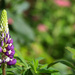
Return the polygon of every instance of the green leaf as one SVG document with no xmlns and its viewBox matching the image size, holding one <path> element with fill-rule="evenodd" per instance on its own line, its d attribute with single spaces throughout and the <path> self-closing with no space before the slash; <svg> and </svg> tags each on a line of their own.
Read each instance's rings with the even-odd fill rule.
<svg viewBox="0 0 75 75">
<path fill-rule="evenodd" d="M 2 73 L 2 69 L 0 67 L 0 73 Z"/>
<path fill-rule="evenodd" d="M 53 73 L 50 75 L 62 75 L 58 72 L 57 73 Z"/>
<path fill-rule="evenodd" d="M 75 55 L 75 49 L 74 49 L 70 47 L 66 47 L 67 50 L 71 52 L 71 53 Z"/>
<path fill-rule="evenodd" d="M 18 55 L 18 56 L 25 65 L 26 68 L 28 68 L 28 64 L 26 62 L 23 58 L 20 52 L 18 52 L 20 51 L 15 48 L 15 50 Z"/>
<path fill-rule="evenodd" d="M 15 73 L 11 71 L 9 71 L 8 70 L 7 75 L 15 75 Z"/>
<path fill-rule="evenodd" d="M 59 62 L 66 65 L 67 66 L 73 68 L 71 69 L 75 69 L 75 67 L 68 61 L 64 60 L 60 60 L 58 61 L 57 61 L 48 65 L 47 68 L 48 68 L 56 64 L 56 63 L 60 63 Z"/>
<path fill-rule="evenodd" d="M 50 73 L 59 72 L 57 70 L 47 69 L 41 69 L 36 71 L 38 71 L 38 73 Z"/>
<path fill-rule="evenodd" d="M 72 55 L 72 59 L 75 59 L 75 55 Z"/>
<path fill-rule="evenodd" d="M 33 75 L 33 74 L 29 68 L 25 73 L 25 75 Z"/>
<path fill-rule="evenodd" d="M 17 60 L 17 61 L 16 65 L 20 65 L 25 66 L 25 64 L 20 61 Z"/>
<path fill-rule="evenodd" d="M 70 47 L 67 47 L 65 48 L 73 54 L 72 57 L 72 59 L 75 59 L 75 49 L 74 49 Z"/>
<path fill-rule="evenodd" d="M 14 30 L 18 33 L 20 34 L 25 38 L 30 40 L 34 40 L 35 38 L 34 32 L 33 31 L 31 27 L 26 23 L 22 17 L 19 16 L 15 16 L 17 17 L 14 17 L 14 21 L 13 25 L 12 25 Z"/>
<path fill-rule="evenodd" d="M 51 67 L 49 68 L 47 68 L 47 64 L 43 65 L 41 65 L 41 67 L 37 69 L 37 72 L 40 73 L 52 73 L 57 72 L 59 71 Z"/>
<path fill-rule="evenodd" d="M 35 59 L 39 61 L 44 59 L 44 57 L 37 57 L 39 58 Z"/>
<path fill-rule="evenodd" d="M 25 75 L 26 71 L 25 72 L 24 70 L 23 75 Z"/>
<path fill-rule="evenodd" d="M 16 30 L 17 34 L 18 34 L 24 38 L 24 41 L 26 39 L 34 41 L 33 40 L 35 39 L 35 35 L 33 31 L 32 27 L 30 27 L 27 23 L 23 18 L 23 17 L 19 15 L 15 15 L 11 12 L 8 10 L 7 9 L 8 14 L 7 12 L 9 19 L 11 17 L 14 21 L 12 26 L 15 32 Z M 17 35 L 16 37 L 18 37 Z"/>
<path fill-rule="evenodd" d="M 37 72 L 38 64 L 39 64 L 38 60 L 33 60 L 33 63 L 32 63 L 34 71 L 35 71 L 36 74 Z"/>
<path fill-rule="evenodd" d="M 17 70 L 17 68 L 7 68 L 6 71 L 10 71 Z"/>
<path fill-rule="evenodd" d="M 24 2 L 22 3 L 17 5 L 16 9 L 18 14 L 20 14 L 24 12 L 22 11 L 26 11 L 30 6 L 28 2 Z"/>
<path fill-rule="evenodd" d="M 42 65 L 41 64 L 40 69 L 48 68 L 47 67 L 48 64 L 44 64 L 46 65 Z"/>
</svg>

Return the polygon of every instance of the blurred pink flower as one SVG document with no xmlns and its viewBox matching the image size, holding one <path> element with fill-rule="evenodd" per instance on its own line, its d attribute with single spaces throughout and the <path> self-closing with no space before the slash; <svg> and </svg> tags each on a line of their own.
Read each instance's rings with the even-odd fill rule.
<svg viewBox="0 0 75 75">
<path fill-rule="evenodd" d="M 59 6 L 65 7 L 69 7 L 71 4 L 69 0 L 55 0 L 55 3 Z"/>
<path fill-rule="evenodd" d="M 11 18 L 8 19 L 8 24 L 11 25 L 13 24 L 13 19 Z"/>
<path fill-rule="evenodd" d="M 43 24 L 39 24 L 37 28 L 40 32 L 44 32 L 48 30 L 48 28 Z"/>
</svg>

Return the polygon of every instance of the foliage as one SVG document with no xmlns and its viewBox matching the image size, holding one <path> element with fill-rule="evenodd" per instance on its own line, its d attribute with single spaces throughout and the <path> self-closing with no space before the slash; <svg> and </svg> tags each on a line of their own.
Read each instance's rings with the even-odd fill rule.
<svg viewBox="0 0 75 75">
<path fill-rule="evenodd" d="M 75 32 L 74 34 L 75 28 L 75 1 L 73 0 L 66 0 L 70 2 L 70 6 L 60 6 L 55 2 L 56 0 L 1 0 L 0 5 L 0 13 L 2 9 L 6 9 L 8 13 L 8 21 L 10 32 L 10 34 L 14 41 L 14 45 L 16 49 L 15 49 L 16 51 L 15 58 L 17 58 L 17 64 L 14 66 L 8 67 L 7 71 L 8 75 L 10 74 L 13 75 L 49 75 L 75 75 L 74 64 L 75 66 L 75 60 L 74 62 L 75 56 L 74 49 L 71 49 L 74 48 L 75 48 Z M 42 59 L 36 59 L 40 57 L 44 58 Z M 73 61 L 71 58 L 72 55 Z M 66 50 L 65 48 L 66 46 Z M 71 46 L 72 48 L 70 48 Z M 61 0 L 58 0 L 59 1 Z M 67 51 L 68 50 L 70 51 Z"/>
</svg>

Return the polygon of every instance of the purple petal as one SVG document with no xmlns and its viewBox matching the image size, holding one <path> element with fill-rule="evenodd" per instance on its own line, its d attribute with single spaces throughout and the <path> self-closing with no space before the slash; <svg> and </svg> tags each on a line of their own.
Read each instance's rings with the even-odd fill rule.
<svg viewBox="0 0 75 75">
<path fill-rule="evenodd" d="M 0 52 L 2 52 L 2 48 L 0 46 Z"/>
<path fill-rule="evenodd" d="M 2 33 L 2 37 L 4 37 L 4 33 Z"/>
<path fill-rule="evenodd" d="M 12 61 L 10 61 L 6 63 L 8 64 L 6 65 L 12 65 Z"/>
<path fill-rule="evenodd" d="M 4 44 L 2 40 L 1 42 L 1 46 L 5 45 Z"/>
<path fill-rule="evenodd" d="M 15 60 L 17 59 L 13 59 L 12 64 L 13 65 L 15 65 L 17 61 Z"/>
<path fill-rule="evenodd" d="M 8 34 L 6 32 L 6 38 L 8 38 Z"/>
<path fill-rule="evenodd" d="M 7 57 L 10 57 L 12 59 L 14 55 L 10 55 Z"/>
<path fill-rule="evenodd" d="M 11 54 L 9 55 L 13 56 L 15 54 L 15 50 L 12 50 Z"/>
<path fill-rule="evenodd" d="M 4 42 L 6 42 L 6 38 L 4 36 Z"/>
<path fill-rule="evenodd" d="M 12 40 L 11 38 L 10 43 L 13 43 L 13 39 Z"/>
<path fill-rule="evenodd" d="M 5 48 L 8 50 L 10 50 L 10 46 L 9 45 Z"/>
<path fill-rule="evenodd" d="M 8 51 L 4 53 L 6 54 L 4 55 L 9 56 L 10 55 Z"/>
<path fill-rule="evenodd" d="M 7 43 L 8 44 L 10 44 L 10 40 L 8 38 Z"/>
<path fill-rule="evenodd" d="M 10 34 L 9 37 L 10 38 L 11 38 Z"/>
<path fill-rule="evenodd" d="M 11 45 L 10 49 L 13 50 L 14 50 L 14 45 Z"/>
<path fill-rule="evenodd" d="M 13 59 L 11 62 L 11 60 L 8 62 L 6 63 L 9 65 L 15 65 L 17 61 L 15 60 L 17 59 Z"/>
</svg>

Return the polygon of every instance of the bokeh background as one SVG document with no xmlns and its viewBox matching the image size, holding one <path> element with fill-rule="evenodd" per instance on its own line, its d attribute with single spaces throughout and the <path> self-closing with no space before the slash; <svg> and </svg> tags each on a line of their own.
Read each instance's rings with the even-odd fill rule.
<svg viewBox="0 0 75 75">
<path fill-rule="evenodd" d="M 8 22 L 10 30 L 10 33 L 14 41 L 14 46 L 19 50 L 25 60 L 26 59 L 28 61 L 32 61 L 34 59 L 39 57 L 43 57 L 45 59 L 40 62 L 42 63 L 48 63 L 48 64 L 53 62 L 57 60 L 64 59 L 69 61 L 73 63 L 74 65 L 75 61 L 73 60 L 72 59 L 72 54 L 64 48 L 68 46 L 75 48 L 75 0 L 0 0 L 0 13 L 2 9 L 6 9 L 7 10 L 8 18 Z M 63 75 L 67 73 L 73 73 L 71 69 L 66 66 L 62 64 L 59 63 L 54 66 L 54 67 L 58 69 L 62 74 Z"/>
</svg>

